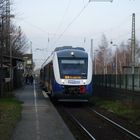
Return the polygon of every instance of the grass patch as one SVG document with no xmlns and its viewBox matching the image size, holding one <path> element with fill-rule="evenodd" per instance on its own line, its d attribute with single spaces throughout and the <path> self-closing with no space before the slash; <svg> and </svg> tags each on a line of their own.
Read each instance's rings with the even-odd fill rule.
<svg viewBox="0 0 140 140">
<path fill-rule="evenodd" d="M 21 116 L 21 112 L 22 108 L 21 106 L 21 102 L 20 102 L 13 98 L 8 98 L 4 99 L 0 99 L 0 139 L 5 140 L 9 140 L 12 134 L 14 128 L 17 122 L 20 120 Z"/>
<path fill-rule="evenodd" d="M 95 102 L 96 106 L 98 106 L 107 110 L 110 112 L 113 112 L 114 114 L 118 114 L 117 115 L 122 117 L 122 118 L 126 119 L 130 122 L 140 126 L 140 108 L 137 108 L 133 106 L 129 106 L 120 101 L 103 100 L 98 99 L 97 98 Z"/>
</svg>

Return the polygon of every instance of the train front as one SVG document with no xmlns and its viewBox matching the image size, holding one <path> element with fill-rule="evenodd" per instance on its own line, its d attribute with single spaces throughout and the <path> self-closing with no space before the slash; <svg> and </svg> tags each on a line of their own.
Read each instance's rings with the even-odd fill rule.
<svg viewBox="0 0 140 140">
<path fill-rule="evenodd" d="M 92 62 L 90 56 L 85 51 L 73 49 L 70 49 L 68 50 L 59 51 L 56 53 L 57 55 L 55 62 L 56 60 L 54 67 L 54 75 L 56 80 L 57 86 L 55 84 L 57 91 L 54 95 L 59 101 L 86 102 L 88 101 L 92 94 Z M 56 73 L 55 71 L 56 69 Z"/>
</svg>

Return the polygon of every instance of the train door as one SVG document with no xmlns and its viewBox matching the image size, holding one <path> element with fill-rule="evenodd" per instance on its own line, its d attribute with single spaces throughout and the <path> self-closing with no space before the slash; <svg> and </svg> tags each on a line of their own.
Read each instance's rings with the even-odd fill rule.
<svg viewBox="0 0 140 140">
<path fill-rule="evenodd" d="M 50 90 L 52 93 L 53 90 L 54 78 L 53 65 L 51 62 L 49 65 L 49 70 L 50 82 L 49 80 L 50 84 Z"/>
</svg>

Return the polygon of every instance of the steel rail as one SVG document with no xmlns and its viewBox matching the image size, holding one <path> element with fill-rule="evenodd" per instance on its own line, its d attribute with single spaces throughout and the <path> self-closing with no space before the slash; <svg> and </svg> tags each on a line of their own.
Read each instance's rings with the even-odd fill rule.
<svg viewBox="0 0 140 140">
<path fill-rule="evenodd" d="M 96 140 L 88 130 L 76 119 L 73 115 L 66 111 L 68 115 L 69 114 L 72 118 L 76 123 L 77 123 L 79 127 L 83 129 L 92 140 Z"/>
<path fill-rule="evenodd" d="M 122 130 L 126 132 L 135 138 L 140 139 L 140 136 L 137 135 L 125 128 L 115 122 L 103 115 L 98 112 L 92 108 L 89 109 L 93 111 L 93 112 L 106 120 L 116 126 Z"/>
</svg>

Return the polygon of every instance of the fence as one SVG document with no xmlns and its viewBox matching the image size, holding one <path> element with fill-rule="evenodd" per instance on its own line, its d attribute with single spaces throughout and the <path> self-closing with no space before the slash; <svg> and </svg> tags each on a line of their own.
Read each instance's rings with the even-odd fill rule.
<svg viewBox="0 0 140 140">
<path fill-rule="evenodd" d="M 139 106 L 140 108 L 140 74 L 134 74 L 136 75 L 129 74 L 125 74 L 123 75 L 93 75 L 93 83 L 94 95 L 105 99 L 111 99 L 120 100 L 124 102 L 126 102 L 130 104 L 134 104 Z"/>
<path fill-rule="evenodd" d="M 136 75 L 129 74 L 125 74 L 123 75 L 93 75 L 93 83 L 97 86 L 102 86 L 106 87 L 111 88 L 123 89 L 133 91 L 139 91 L 140 93 L 140 74 L 134 74 Z"/>
<path fill-rule="evenodd" d="M 22 77 L 23 73 L 23 72 L 22 70 L 14 69 L 13 70 L 13 79 L 12 83 L 9 77 L 9 70 L 10 69 L 6 68 L 0 71 L 1 76 L 0 74 L 0 97 L 3 96 L 7 96 L 8 93 L 9 95 L 9 90 L 10 92 L 13 88 L 14 89 L 18 88 L 22 86 L 24 80 L 23 79 L 23 75 Z"/>
</svg>

